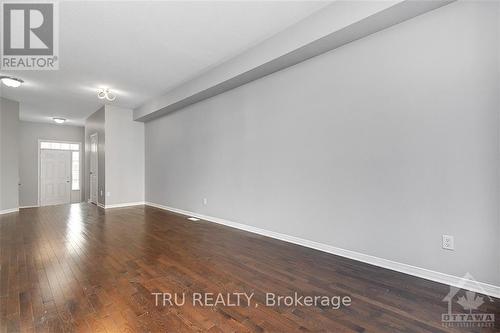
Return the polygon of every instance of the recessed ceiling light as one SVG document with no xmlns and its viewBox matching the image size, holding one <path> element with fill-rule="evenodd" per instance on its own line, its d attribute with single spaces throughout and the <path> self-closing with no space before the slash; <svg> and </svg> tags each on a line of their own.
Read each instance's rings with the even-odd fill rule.
<svg viewBox="0 0 500 333">
<path fill-rule="evenodd" d="M 100 99 L 105 99 L 109 101 L 113 101 L 116 99 L 116 95 L 115 94 L 111 92 L 109 88 L 100 88 L 99 90 L 98 88 L 97 97 Z"/>
<path fill-rule="evenodd" d="M 9 87 L 11 87 L 15 88 L 20 86 L 24 81 L 18 78 L 5 76 L 0 76 L 0 79 L 3 84 Z"/>
<path fill-rule="evenodd" d="M 66 120 L 65 118 L 64 118 L 54 117 L 53 120 L 55 122 L 58 124 L 62 124 L 67 121 Z"/>
</svg>

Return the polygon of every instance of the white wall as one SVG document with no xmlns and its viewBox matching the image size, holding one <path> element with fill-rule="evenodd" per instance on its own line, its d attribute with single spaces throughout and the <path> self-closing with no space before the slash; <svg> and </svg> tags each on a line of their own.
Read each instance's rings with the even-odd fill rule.
<svg viewBox="0 0 500 333">
<path fill-rule="evenodd" d="M 38 140 L 43 139 L 47 140 L 79 142 L 83 152 L 84 146 L 84 128 L 77 126 L 60 125 L 44 123 L 39 123 L 20 121 L 20 135 L 19 139 L 20 151 L 20 155 L 19 172 L 21 185 L 19 189 L 19 205 L 22 207 L 38 205 Z M 80 176 L 81 184 L 81 197 L 78 201 L 83 200 L 83 194 L 84 164 L 81 160 Z"/>
<path fill-rule="evenodd" d="M 18 144 L 19 138 L 19 103 L 11 100 L 0 97 L 0 186 L 0 212 L 4 212 L 19 208 L 19 191 L 18 187 L 19 179 L 19 148 Z"/>
<path fill-rule="evenodd" d="M 144 172 L 145 166 L 144 157 L 144 123 L 137 122 L 133 121 L 133 110 L 106 105 L 105 109 L 106 155 L 106 162 L 105 166 L 106 174 L 106 206 L 129 203 L 144 202 L 144 181 L 145 177 Z"/>
<path fill-rule="evenodd" d="M 330 52 L 146 124 L 146 201 L 217 217 L 326 244 L 457 276 L 470 272 L 480 281 L 500 286 L 499 215 L 499 88 L 499 3 L 485 2 L 456 2 Z M 441 250 L 442 234 L 454 234 L 456 251 Z M 202 199 L 208 198 L 208 206 L 203 206 Z"/>
</svg>

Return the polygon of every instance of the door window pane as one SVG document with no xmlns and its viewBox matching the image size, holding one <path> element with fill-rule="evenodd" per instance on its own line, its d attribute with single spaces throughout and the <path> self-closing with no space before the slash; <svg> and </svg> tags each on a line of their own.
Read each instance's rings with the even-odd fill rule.
<svg viewBox="0 0 500 333">
<path fill-rule="evenodd" d="M 78 151 L 74 151 L 73 153 L 72 151 L 72 190 L 80 190 L 80 181 L 79 176 L 80 178 L 80 172 L 79 167 L 80 169 L 79 157 L 79 153 Z"/>
<path fill-rule="evenodd" d="M 40 148 L 43 149 L 63 150 L 79 151 L 81 145 L 77 144 L 64 143 L 54 142 L 41 142 L 40 144 Z"/>
</svg>

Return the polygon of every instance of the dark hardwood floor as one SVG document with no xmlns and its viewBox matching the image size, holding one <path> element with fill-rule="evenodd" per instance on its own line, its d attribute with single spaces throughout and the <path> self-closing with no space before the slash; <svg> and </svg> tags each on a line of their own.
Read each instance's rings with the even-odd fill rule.
<svg viewBox="0 0 500 333">
<path fill-rule="evenodd" d="M 496 328 L 444 328 L 440 316 L 448 311 L 447 304 L 441 300 L 450 292 L 447 286 L 287 243 L 203 221 L 191 222 L 183 216 L 144 206 L 103 211 L 90 204 L 27 209 L 0 217 L 0 332 L 294 332 L 499 332 L 500 300 L 482 305 L 481 310 L 497 314 Z M 265 293 L 290 296 L 296 291 L 299 295 L 320 296 L 350 296 L 352 304 L 336 310 L 329 306 L 265 306 Z M 191 302 L 194 293 L 255 293 L 250 307 L 244 302 L 239 308 L 230 304 L 204 307 Z M 186 294 L 186 303 L 182 306 L 156 306 L 156 292 Z"/>
</svg>

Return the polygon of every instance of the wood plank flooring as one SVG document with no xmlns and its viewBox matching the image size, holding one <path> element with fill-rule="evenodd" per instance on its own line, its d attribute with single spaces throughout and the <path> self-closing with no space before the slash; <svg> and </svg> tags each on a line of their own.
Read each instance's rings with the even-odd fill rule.
<svg viewBox="0 0 500 333">
<path fill-rule="evenodd" d="M 496 328 L 476 328 L 442 327 L 441 315 L 447 312 L 447 303 L 442 301 L 449 291 L 447 286 L 287 243 L 203 221 L 191 222 L 183 216 L 144 206 L 104 210 L 88 204 L 25 209 L 17 213 L 0 216 L 0 332 L 500 332 L 500 299 L 482 304 L 481 311 L 497 314 Z M 336 310 L 329 306 L 265 306 L 265 292 L 287 296 L 295 293 L 313 296 L 350 296 L 353 304 Z M 253 306 L 201 306 L 192 304 L 189 297 L 204 292 L 216 293 L 254 293 Z M 155 306 L 155 292 L 185 294 L 187 300 L 184 306 Z M 461 312 L 458 305 L 453 312 Z"/>
</svg>

